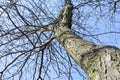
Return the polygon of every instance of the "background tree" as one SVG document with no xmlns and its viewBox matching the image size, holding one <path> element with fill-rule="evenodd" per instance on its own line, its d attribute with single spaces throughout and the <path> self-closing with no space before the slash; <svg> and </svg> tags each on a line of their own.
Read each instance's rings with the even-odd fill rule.
<svg viewBox="0 0 120 80">
<path fill-rule="evenodd" d="M 64 78 L 70 80 L 76 80 L 74 73 L 79 75 L 81 77 L 78 79 L 87 79 L 79 68 L 75 63 L 75 62 L 85 70 L 88 74 L 90 80 L 119 80 L 120 70 L 119 65 L 120 67 L 120 50 L 113 46 L 104 46 L 110 43 L 105 42 L 109 40 L 111 45 L 119 46 L 120 44 L 116 39 L 119 39 L 120 34 L 119 29 L 119 18 L 118 20 L 119 14 L 119 0 L 115 1 L 89 0 L 26 0 L 28 1 L 22 0 L 2 0 L 0 7 L 0 20 L 1 24 L 0 31 L 0 62 L 1 60 L 0 69 L 0 79 L 7 80 L 12 80 L 16 79 L 23 80 L 43 80 L 56 79 L 56 80 Z M 112 36 L 112 39 L 108 38 Z M 115 44 L 112 42 L 116 42 Z M 94 42 L 95 44 L 91 43 Z M 50 74 L 55 74 L 53 75 Z"/>
</svg>

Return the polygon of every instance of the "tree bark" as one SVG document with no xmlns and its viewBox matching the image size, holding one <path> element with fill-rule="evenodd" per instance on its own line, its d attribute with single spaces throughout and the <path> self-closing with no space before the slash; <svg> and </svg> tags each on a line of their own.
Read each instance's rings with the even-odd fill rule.
<svg viewBox="0 0 120 80">
<path fill-rule="evenodd" d="M 69 55 L 74 59 L 76 63 L 82 67 L 87 73 L 89 77 L 89 80 L 120 80 L 120 49 L 117 48 L 113 46 L 98 46 L 92 43 L 85 40 L 84 40 L 72 32 L 69 28 L 64 26 L 65 27 L 60 26 L 55 32 L 55 35 L 58 40 L 64 47 Z"/>
</svg>

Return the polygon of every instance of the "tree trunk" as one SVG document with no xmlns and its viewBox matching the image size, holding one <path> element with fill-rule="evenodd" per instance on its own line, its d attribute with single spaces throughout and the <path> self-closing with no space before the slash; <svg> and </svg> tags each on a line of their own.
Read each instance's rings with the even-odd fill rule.
<svg viewBox="0 0 120 80">
<path fill-rule="evenodd" d="M 85 40 L 84 40 L 72 32 L 70 28 L 72 27 L 68 24 L 71 24 L 72 16 L 72 8 L 73 10 L 72 4 L 66 4 L 63 12 L 62 19 L 60 25 L 60 27 L 55 31 L 55 35 L 59 42 L 63 45 L 67 52 L 75 61 L 78 64 L 88 73 L 89 79 L 90 80 L 120 80 L 120 49 L 117 48 L 112 46 L 98 46 L 92 43 Z"/>
<path fill-rule="evenodd" d="M 72 32 L 69 28 L 64 26 L 65 27 L 60 27 L 54 32 L 56 32 L 55 35 L 58 40 L 64 47 L 69 55 L 71 55 L 71 56 L 75 61 L 78 64 L 86 71 L 89 77 L 89 80 L 120 80 L 120 49 L 117 48 L 112 46 L 98 46 L 92 43 L 85 40 L 84 40 Z"/>
</svg>

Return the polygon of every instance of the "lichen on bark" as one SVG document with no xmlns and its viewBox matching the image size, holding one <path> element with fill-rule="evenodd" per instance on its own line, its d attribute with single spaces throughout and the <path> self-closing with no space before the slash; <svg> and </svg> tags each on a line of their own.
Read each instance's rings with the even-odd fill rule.
<svg viewBox="0 0 120 80">
<path fill-rule="evenodd" d="M 106 46 L 102 47 L 98 49 L 93 52 L 85 55 L 82 59 L 81 61 L 84 61 L 81 63 L 85 65 L 83 66 L 82 66 L 86 72 L 87 72 L 89 76 L 89 80 L 120 80 L 120 50 L 114 47 L 111 47 Z M 94 58 L 92 55 L 91 57 L 91 54 L 93 55 L 95 54 Z"/>
<path fill-rule="evenodd" d="M 64 47 L 69 55 L 74 59 L 76 63 L 82 67 L 87 73 L 89 77 L 89 80 L 120 80 L 120 50 L 118 48 L 110 46 L 98 46 L 92 43 L 85 40 L 84 40 L 72 32 L 69 28 L 65 27 L 59 27 L 56 31 L 55 35 L 58 40 Z"/>
</svg>

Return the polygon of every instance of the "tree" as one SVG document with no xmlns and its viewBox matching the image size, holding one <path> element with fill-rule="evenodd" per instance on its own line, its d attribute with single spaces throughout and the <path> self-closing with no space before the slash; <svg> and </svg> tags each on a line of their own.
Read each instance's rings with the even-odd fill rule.
<svg viewBox="0 0 120 80">
<path fill-rule="evenodd" d="M 4 4 L 0 5 L 0 15 L 1 15 L 0 19 L 2 23 L 0 34 L 1 39 L 0 42 L 0 62 L 1 60 L 0 69 L 0 79 L 5 80 L 13 80 L 16 78 L 20 80 L 29 80 L 27 79 L 36 80 L 47 80 L 52 78 L 50 72 L 55 73 L 58 79 L 62 77 L 66 78 L 69 80 L 74 79 L 72 75 L 72 69 L 74 68 L 81 75 L 74 65 L 75 65 L 72 59 L 81 67 L 85 70 L 88 75 L 89 80 L 120 80 L 120 49 L 114 46 L 96 45 L 103 42 L 96 38 L 101 35 L 110 34 L 119 34 L 120 32 L 116 31 L 112 31 L 106 32 L 96 33 L 94 27 L 89 26 L 94 23 L 92 21 L 96 19 L 95 24 L 99 24 L 100 20 L 104 19 L 109 20 L 110 24 L 111 25 L 119 23 L 116 17 L 112 17 L 116 15 L 118 17 L 119 10 L 118 8 L 119 0 L 115 1 L 90 0 L 55 0 L 57 1 L 51 0 L 27 0 L 29 1 L 19 0 L 20 1 L 8 0 L 10 1 L 4 3 Z M 94 43 L 90 41 L 91 38 L 94 42 Z M 101 28 L 104 30 L 104 27 L 100 27 Z M 92 32 L 94 29 L 94 35 Z M 66 68 L 68 65 L 69 69 Z M 117 22 L 114 22 L 114 18 L 115 20 Z"/>
</svg>

